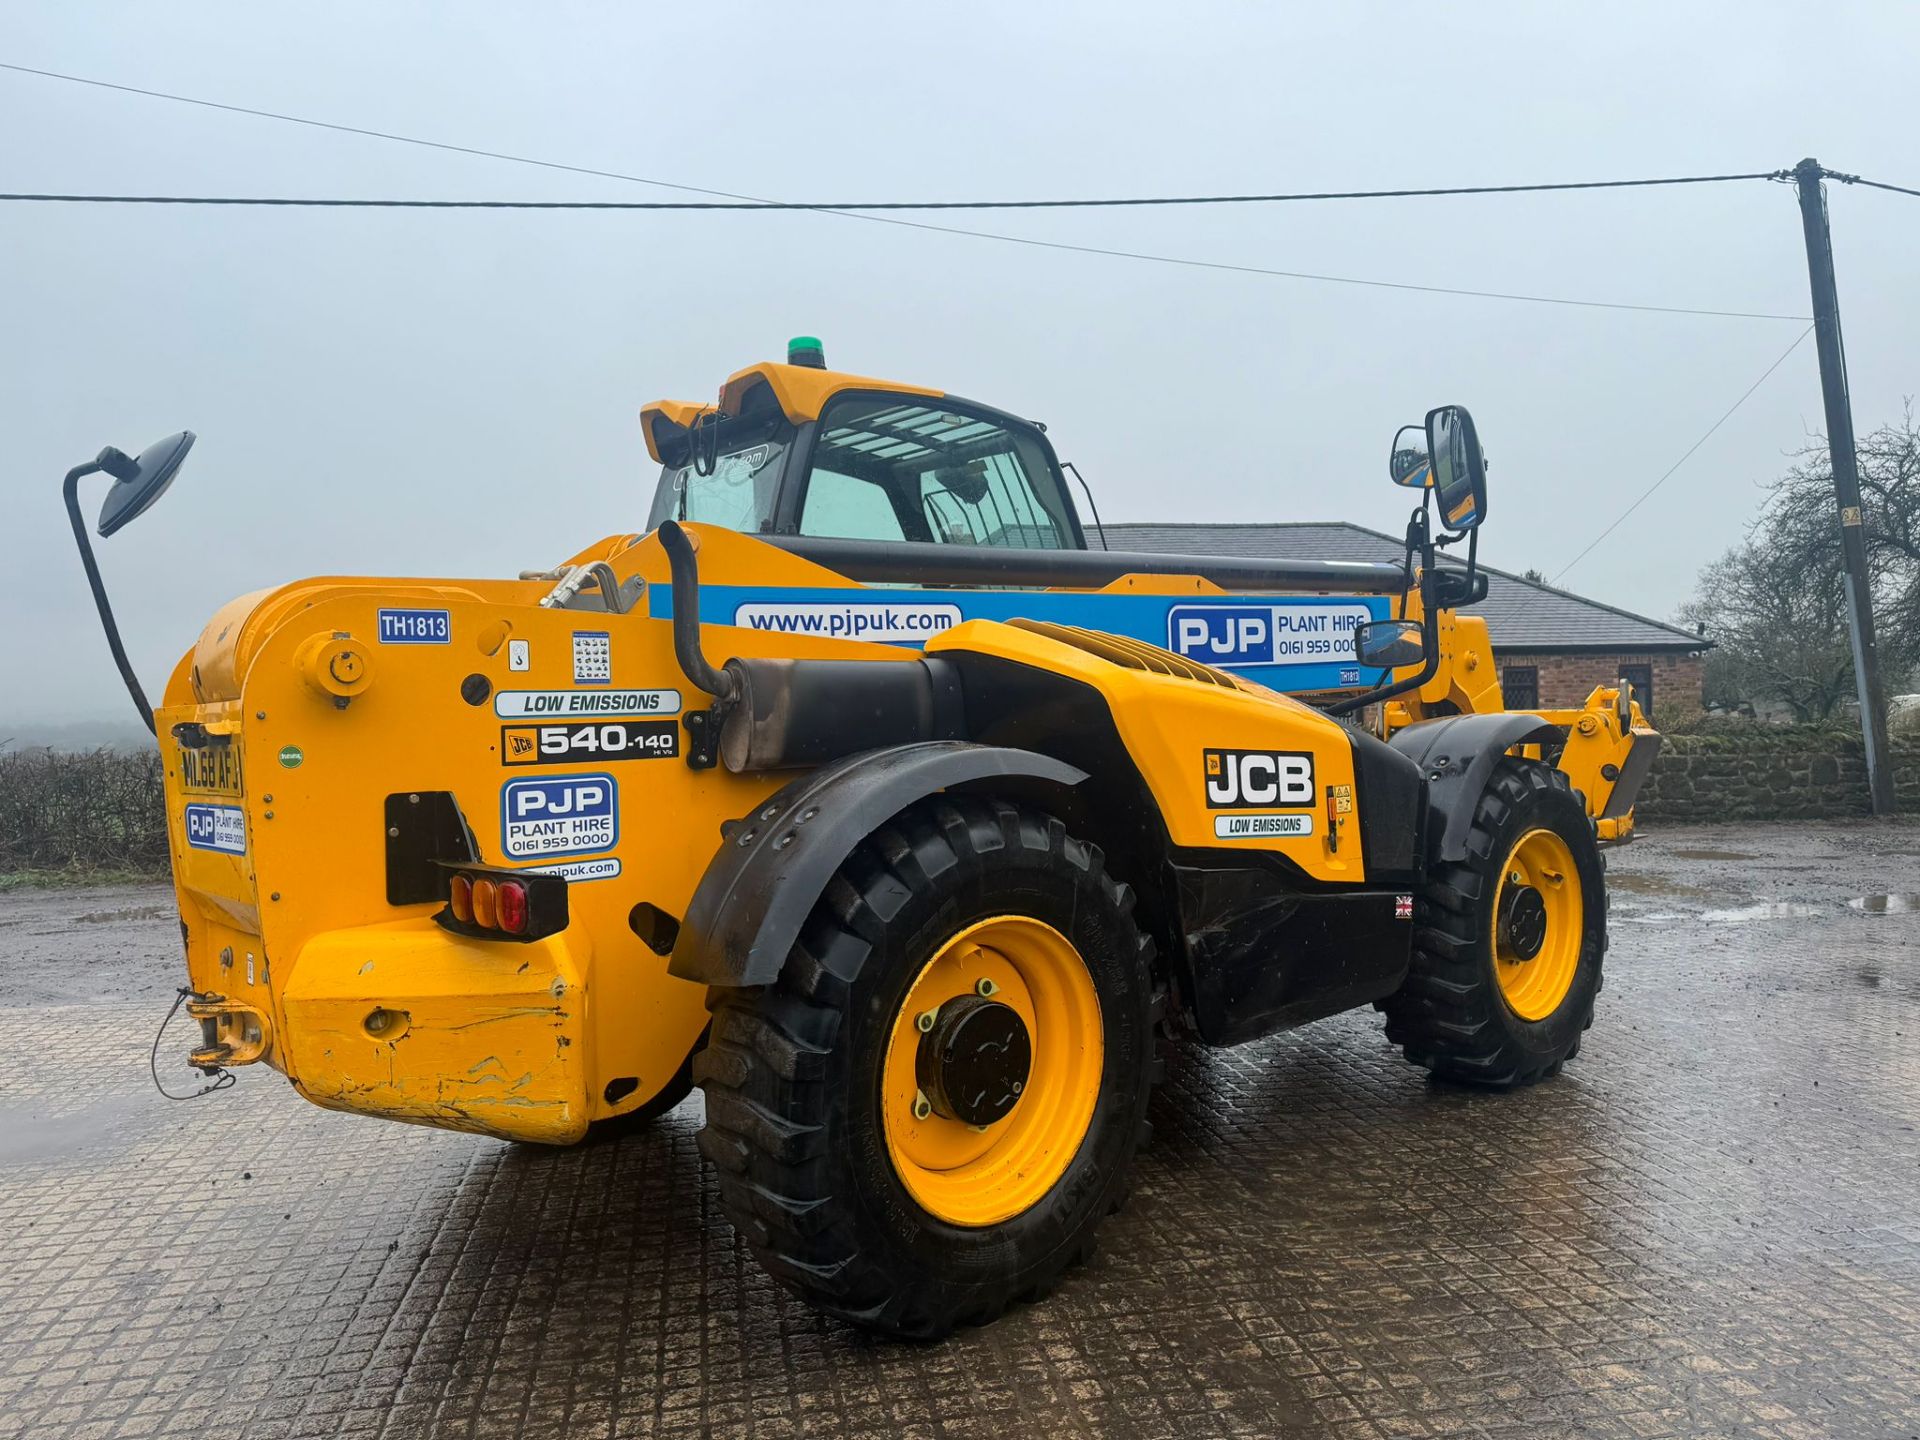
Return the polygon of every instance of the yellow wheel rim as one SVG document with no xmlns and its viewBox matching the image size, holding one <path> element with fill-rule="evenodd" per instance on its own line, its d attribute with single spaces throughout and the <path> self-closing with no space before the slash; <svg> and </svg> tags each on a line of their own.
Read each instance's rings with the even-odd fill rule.
<svg viewBox="0 0 1920 1440">
<path fill-rule="evenodd" d="M 1025 916 L 1002 916 L 972 924 L 949 939 L 921 971 L 908 991 L 891 1026 L 881 1085 L 883 1128 L 891 1164 L 916 1202 L 937 1219 L 969 1228 L 993 1225 L 1025 1211 L 1044 1197 L 1064 1174 L 1087 1135 L 1098 1097 L 1104 1052 L 1100 1005 L 1091 977 L 1076 947 L 1052 926 Z M 1019 1098 L 1001 1119 L 980 1129 L 928 1110 L 915 1068 L 922 1038 L 921 1018 L 957 998 L 982 994 L 984 980 L 992 999 L 1013 1008 L 1026 1027 L 1031 1047 L 1030 1067 Z"/>
<path fill-rule="evenodd" d="M 1513 847 L 1501 869 L 1494 897 L 1495 970 L 1502 995 L 1510 1009 L 1523 1020 L 1538 1021 L 1551 1015 L 1567 996 L 1576 975 L 1583 941 L 1584 903 L 1580 879 L 1570 847 L 1558 833 L 1542 828 L 1525 832 Z M 1544 932 L 1535 948 L 1529 939 L 1516 946 L 1501 922 L 1511 898 L 1517 898 L 1522 886 L 1537 891 L 1544 911 Z"/>
</svg>

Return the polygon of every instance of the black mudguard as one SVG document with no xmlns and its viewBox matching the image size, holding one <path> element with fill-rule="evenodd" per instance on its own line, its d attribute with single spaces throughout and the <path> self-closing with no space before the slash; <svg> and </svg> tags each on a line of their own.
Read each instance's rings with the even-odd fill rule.
<svg viewBox="0 0 1920 1440">
<path fill-rule="evenodd" d="M 1071 787 L 1086 779 L 1086 772 L 1035 751 L 939 740 L 868 752 L 822 767 L 791 782 L 745 816 L 722 827 L 723 839 L 694 894 L 675 941 L 668 973 L 716 988 L 764 985 L 776 980 L 809 912 L 842 862 L 867 835 L 911 804 L 945 788 L 999 779 Z"/>
<path fill-rule="evenodd" d="M 1417 763 L 1426 777 L 1431 832 L 1435 837 L 1432 858 L 1446 863 L 1466 858 L 1466 844 L 1476 804 L 1500 758 L 1515 745 L 1533 743 L 1552 745 L 1565 740 L 1562 729 L 1528 713 L 1500 712 L 1454 716 L 1412 724 L 1396 732 L 1388 743 Z"/>
</svg>

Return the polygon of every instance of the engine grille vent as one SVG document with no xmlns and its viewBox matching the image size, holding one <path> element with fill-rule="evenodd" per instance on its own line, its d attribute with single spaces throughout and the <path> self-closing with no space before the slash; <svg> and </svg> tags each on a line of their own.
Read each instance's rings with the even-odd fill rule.
<svg viewBox="0 0 1920 1440">
<path fill-rule="evenodd" d="M 1017 619 L 1007 622 L 1012 626 L 1052 639 L 1130 669 L 1168 675 L 1230 689 L 1243 688 L 1234 677 L 1224 672 L 1179 656 L 1167 650 L 1131 638 L 1065 625 L 1028 619 Z"/>
</svg>

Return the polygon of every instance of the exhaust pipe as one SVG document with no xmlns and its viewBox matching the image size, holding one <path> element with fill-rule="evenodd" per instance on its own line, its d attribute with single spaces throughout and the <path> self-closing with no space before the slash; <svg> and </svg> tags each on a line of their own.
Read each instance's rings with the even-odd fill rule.
<svg viewBox="0 0 1920 1440">
<path fill-rule="evenodd" d="M 696 557 L 691 539 L 677 521 L 665 519 L 656 531 L 670 561 L 673 610 L 672 631 L 677 662 L 690 681 L 725 705 L 737 699 L 742 687 L 736 670 L 737 660 L 729 660 L 724 668 L 716 671 L 705 658 L 700 641 L 699 584 Z"/>
<path fill-rule="evenodd" d="M 671 564 L 674 644 L 677 662 L 691 683 L 715 697 L 708 723 L 719 726 L 718 759 L 732 773 L 821 765 L 854 753 L 926 741 L 965 739 L 965 719 L 959 672 L 949 660 L 922 657 L 908 662 L 731 657 L 718 670 L 706 659 L 700 643 L 699 580 L 692 540 L 676 521 L 663 521 L 657 532 Z"/>
</svg>

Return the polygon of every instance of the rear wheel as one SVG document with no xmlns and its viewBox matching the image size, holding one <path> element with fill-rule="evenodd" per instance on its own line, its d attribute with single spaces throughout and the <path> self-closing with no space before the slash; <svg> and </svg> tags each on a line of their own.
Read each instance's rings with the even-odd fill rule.
<svg viewBox="0 0 1920 1440">
<path fill-rule="evenodd" d="M 1538 762 L 1509 757 L 1501 759 L 1476 806 L 1464 861 L 1439 865 L 1422 897 L 1411 970 L 1403 989 L 1383 1003 L 1389 1039 L 1402 1046 L 1407 1058 L 1450 1080 L 1500 1086 L 1528 1084 L 1553 1075 L 1577 1053 L 1602 983 L 1606 909 L 1603 863 L 1585 807 L 1562 771 Z"/>
<path fill-rule="evenodd" d="M 854 852 L 827 888 L 777 982 L 761 989 L 715 991 L 713 1037 L 695 1065 L 709 1115 L 700 1146 L 716 1167 L 727 1214 L 770 1273 L 822 1310 L 891 1333 L 925 1338 L 991 1319 L 1014 1301 L 1039 1295 L 1092 1250 L 1095 1227 L 1120 1201 L 1156 1067 L 1150 945 L 1132 921 L 1132 893 L 1106 876 L 1100 850 L 1068 835 L 1058 819 L 1004 802 L 958 795 L 926 801 L 897 816 Z"/>
</svg>

